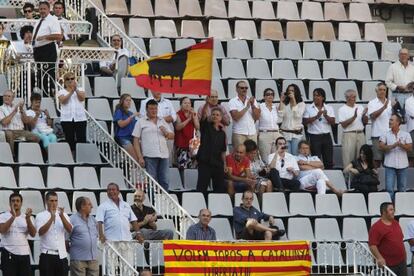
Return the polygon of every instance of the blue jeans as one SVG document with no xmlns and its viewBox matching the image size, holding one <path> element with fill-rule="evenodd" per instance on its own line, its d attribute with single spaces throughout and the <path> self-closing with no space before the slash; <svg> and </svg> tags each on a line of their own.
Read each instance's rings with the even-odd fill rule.
<svg viewBox="0 0 414 276">
<path fill-rule="evenodd" d="M 301 140 L 302 139 L 294 138 L 290 139 L 292 140 L 287 141 L 288 148 L 288 152 L 293 155 L 297 155 L 298 153 L 298 145 Z"/>
<path fill-rule="evenodd" d="M 37 135 L 41 140 L 44 148 L 46 149 L 50 143 L 57 143 L 57 138 L 55 134 L 54 133 L 46 134 L 40 133 L 39 131 L 35 130 L 33 130 L 33 133 Z"/>
<path fill-rule="evenodd" d="M 144 157 L 146 171 L 168 192 L 169 187 L 168 180 L 169 158 L 160 158 Z"/>
<path fill-rule="evenodd" d="M 397 188 L 399 192 L 406 192 L 407 176 L 408 168 L 398 169 L 387 167 L 385 167 L 385 174 L 386 188 L 387 192 L 391 195 L 392 200 L 394 200 L 394 188 L 395 178 L 397 178 Z"/>
</svg>

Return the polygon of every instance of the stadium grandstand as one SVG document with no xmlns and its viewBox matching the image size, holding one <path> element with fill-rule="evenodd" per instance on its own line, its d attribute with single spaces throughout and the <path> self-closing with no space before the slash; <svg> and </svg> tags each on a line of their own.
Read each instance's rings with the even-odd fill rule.
<svg viewBox="0 0 414 276">
<path fill-rule="evenodd" d="M 42 275 L 46 255 L 67 261 L 67 271 L 49 275 L 405 275 L 414 275 L 411 265 L 414 251 L 414 156 L 412 148 L 414 125 L 414 73 L 410 57 L 414 50 L 413 32 L 414 0 L 99 0 L 0 0 L 0 190 L 1 276 L 26 274 L 11 274 L 6 255 L 23 244 L 9 244 L 11 231 L 25 226 L 29 247 L 30 268 L 34 275 Z M 171 264 L 170 246 L 159 238 L 148 239 L 137 229 L 126 239 L 109 239 L 110 221 L 102 211 L 111 201 L 110 183 L 116 184 L 119 195 L 139 222 L 130 226 L 144 229 L 134 208 L 140 190 L 145 192 L 144 204 L 155 209 L 154 229 L 172 232 L 173 241 L 186 240 L 188 229 L 202 219 L 202 210 L 210 210 L 209 226 L 215 230 L 217 240 L 236 247 L 240 241 L 234 208 L 244 204 L 244 189 L 253 191 L 253 207 L 272 217 L 271 223 L 263 222 L 264 229 L 278 229 L 281 239 L 273 244 L 303 241 L 308 245 L 310 270 L 294 273 L 285 267 L 260 274 L 211 270 L 210 262 L 196 264 L 202 270 L 180 270 L 179 264 Z M 196 87 L 192 93 L 164 93 L 159 75 L 160 91 L 153 91 L 138 84 L 132 68 L 151 58 L 178 51 L 190 59 L 193 45 L 204 42 L 213 37 L 211 73 L 211 96 L 199 94 Z M 96 217 L 100 229 L 94 232 L 91 254 L 100 266 L 98 274 L 75 274 L 71 257 L 88 254 L 65 249 L 65 243 L 47 248 L 45 240 L 54 238 L 58 227 L 74 245 L 69 233 L 77 231 L 75 214 L 85 212 L 87 198 L 91 204 L 90 217 Z M 221 142 L 202 140 L 196 159 L 192 145 L 181 151 L 179 144 L 184 134 L 193 142 L 205 136 L 197 130 L 206 126 L 209 97 L 218 100 L 211 112 L 219 111 L 224 121 L 218 122 L 216 137 L 223 132 L 226 161 L 224 172 L 216 174 L 210 166 L 212 179 L 203 190 L 198 174 L 207 172 L 196 162 Z M 404 256 L 403 268 L 388 263 L 378 238 L 375 242 L 373 224 L 383 221 L 388 211 L 386 202 L 393 202 L 396 218 L 388 218 L 398 235 L 398 249 L 392 248 L 391 260 L 398 253 Z M 152 118 L 149 111 L 154 101 L 163 115 L 153 134 L 165 136 L 168 167 L 157 163 L 144 155 L 160 145 L 158 136 L 145 137 L 140 127 Z M 240 159 L 248 161 L 252 152 L 261 160 L 266 176 L 254 176 L 248 167 L 245 175 L 234 176 Z M 371 190 L 358 189 L 356 176 L 369 170 L 376 186 Z M 323 176 L 312 184 L 301 180 L 309 165 L 321 163 L 312 168 Z M 312 122 L 326 123 L 328 132 L 311 133 Z M 260 119 L 271 95 L 267 125 L 263 128 Z M 119 136 L 120 130 L 132 122 L 136 125 L 129 130 L 129 141 Z M 315 159 L 301 160 L 309 143 Z M 17 216 L 12 200 L 19 193 L 22 199 Z M 298 170 L 288 167 L 288 152 L 299 157 L 293 158 Z M 317 154 L 314 147 L 322 137 L 329 140 Z M 268 149 L 262 144 L 265 134 L 273 135 Z M 360 147 L 365 144 L 371 153 L 370 162 L 365 151 L 360 157 Z M 253 121 L 253 131 L 243 118 L 247 113 Z M 344 120 L 345 108 L 358 107 Z M 131 100 L 125 113 L 120 112 L 127 98 Z M 397 129 L 395 144 L 390 142 L 393 129 Z M 60 211 L 50 201 L 56 194 Z M 220 189 L 216 183 L 226 184 L 234 188 Z M 287 182 L 281 171 L 293 174 Z M 321 110 L 316 105 L 320 95 L 323 99 Z M 21 207 L 22 225 L 16 226 Z M 393 175 L 398 176 L 398 185 L 394 188 Z M 30 224 L 36 228 L 36 235 L 31 235 Z M 53 263 L 48 259 L 46 269 L 51 269 Z M 203 142 L 213 147 L 202 150 Z M 385 89 L 386 96 L 380 96 L 381 87 Z M 250 241 L 254 248 L 262 242 Z M 393 65 L 400 65 L 393 76 Z M 369 109 L 375 99 L 376 110 Z M 237 99 L 243 107 L 237 110 Z"/>
</svg>

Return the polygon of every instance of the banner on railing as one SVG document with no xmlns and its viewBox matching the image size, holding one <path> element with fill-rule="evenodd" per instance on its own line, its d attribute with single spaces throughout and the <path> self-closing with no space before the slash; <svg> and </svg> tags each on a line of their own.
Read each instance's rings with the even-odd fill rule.
<svg viewBox="0 0 414 276">
<path fill-rule="evenodd" d="M 309 275 L 311 271 L 311 259 L 308 241 L 253 242 L 220 242 L 198 241 L 175 241 L 164 241 L 163 245 L 164 249 L 165 275 L 172 276 L 196 275 L 199 276 L 222 276 L 226 275 L 239 276 L 300 275 Z"/>
</svg>

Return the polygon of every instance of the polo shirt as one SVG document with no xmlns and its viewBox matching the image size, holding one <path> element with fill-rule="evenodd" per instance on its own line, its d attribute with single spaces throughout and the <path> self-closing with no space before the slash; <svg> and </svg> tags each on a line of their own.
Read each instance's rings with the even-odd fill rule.
<svg viewBox="0 0 414 276">
<path fill-rule="evenodd" d="M 243 135 L 254 135 L 257 133 L 256 130 L 255 122 L 253 118 L 252 111 L 252 107 L 250 107 L 248 111 L 237 121 L 233 120 L 233 133 Z M 239 97 L 234 97 L 236 98 L 232 98 L 229 102 L 229 108 L 230 112 L 233 111 L 240 111 L 244 109 L 247 105 L 248 102 L 250 98 L 248 97 L 247 96 L 243 104 Z M 255 100 L 254 104 L 257 108 L 258 105 L 256 101 Z"/>
<path fill-rule="evenodd" d="M 254 219 L 260 223 L 262 219 L 266 221 L 269 220 L 270 216 L 266 214 L 261 212 L 254 207 L 252 205 L 250 208 L 246 208 L 242 206 L 242 203 L 239 207 L 235 207 L 233 210 L 233 215 L 234 229 L 236 233 L 236 234 L 240 234 L 243 230 L 245 227 L 247 220 L 251 218 Z"/>
<path fill-rule="evenodd" d="M 233 176 L 241 177 L 245 177 L 246 175 L 246 170 L 249 169 L 250 169 L 250 160 L 246 157 L 243 158 L 240 162 L 236 161 L 233 155 L 234 154 L 231 154 L 226 156 L 226 166 L 232 169 L 232 172 L 231 172 Z"/>
<path fill-rule="evenodd" d="M 372 137 L 379 137 L 389 130 L 389 120 L 392 114 L 392 110 L 391 101 L 388 101 L 387 108 L 374 120 L 371 119 L 372 123 L 372 127 L 371 134 Z M 376 98 L 368 102 L 368 110 L 367 115 L 369 116 L 383 107 L 384 105 L 376 96 Z"/>
<path fill-rule="evenodd" d="M 407 152 L 400 147 L 397 147 L 392 149 L 384 154 L 384 166 L 391 168 L 400 169 L 407 168 L 409 166 Z M 384 134 L 380 137 L 380 141 L 387 145 L 391 145 L 395 143 L 399 140 L 405 144 L 411 144 L 412 142 L 411 135 L 407 132 L 400 129 L 396 135 L 390 130 Z"/>
<path fill-rule="evenodd" d="M 331 126 L 323 115 L 322 116 L 313 122 L 307 125 L 307 129 L 308 133 L 316 135 L 321 134 L 326 134 L 331 132 Z M 313 117 L 317 115 L 319 111 L 317 107 L 316 107 L 314 103 L 311 104 L 306 106 L 305 112 L 304 113 L 303 118 L 309 118 Z M 329 117 L 335 117 L 334 111 L 332 107 L 330 105 L 324 104 L 322 110 L 326 110 Z"/>
</svg>

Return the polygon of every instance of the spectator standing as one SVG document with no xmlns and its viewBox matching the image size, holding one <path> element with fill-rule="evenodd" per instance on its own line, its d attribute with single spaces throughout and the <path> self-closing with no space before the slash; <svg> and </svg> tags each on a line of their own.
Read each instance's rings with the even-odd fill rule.
<svg viewBox="0 0 414 276">
<path fill-rule="evenodd" d="M 281 127 L 282 133 L 288 143 L 288 149 L 290 154 L 295 155 L 297 154 L 298 145 L 299 141 L 303 139 L 303 129 L 302 118 L 305 111 L 306 106 L 302 98 L 299 87 L 294 84 L 290 84 L 287 88 L 285 93 L 281 94 L 280 104 L 278 108 L 278 114 L 282 121 Z"/>
<path fill-rule="evenodd" d="M 300 169 L 299 180 L 301 184 L 301 189 L 309 191 L 316 190 L 318 194 L 326 194 L 327 187 L 334 193 L 338 195 L 338 196 L 342 195 L 343 191 L 336 189 L 332 182 L 330 182 L 327 176 L 323 171 L 324 165 L 318 156 L 311 156 L 310 144 L 306 141 L 302 140 L 299 144 L 299 153 L 297 157 L 297 161 Z"/>
<path fill-rule="evenodd" d="M 33 48 L 31 43 L 33 34 L 33 26 L 28 25 L 24 26 L 20 29 L 20 36 L 21 40 L 13 42 L 13 45 L 18 55 L 26 54 L 32 54 L 33 52 Z"/>
<path fill-rule="evenodd" d="M 402 48 L 399 52 L 399 60 L 395 62 L 389 67 L 387 72 L 385 81 L 387 86 L 391 91 L 392 95 L 399 104 L 404 111 L 406 98 L 410 97 L 412 92 L 407 89 L 407 85 L 414 80 L 414 67 L 409 61 L 410 58 L 408 48 Z M 403 117 L 405 114 L 403 111 L 402 113 Z"/>
<path fill-rule="evenodd" d="M 246 140 L 244 143 L 246 150 L 246 154 L 250 162 L 251 178 L 256 181 L 256 187 L 255 192 L 259 192 L 259 196 L 265 192 L 272 192 L 273 188 L 272 187 L 272 182 L 267 177 L 269 172 L 268 168 L 261 159 L 258 153 L 258 147 L 256 143 L 252 140 Z"/>
<path fill-rule="evenodd" d="M 175 136 L 176 156 L 178 167 L 179 169 L 194 168 L 196 164 L 195 163 L 195 156 L 191 156 L 189 145 L 190 145 L 190 140 L 197 135 L 196 132 L 200 129 L 200 125 L 198 115 L 193 109 L 191 105 L 191 101 L 188 97 L 184 97 L 180 99 L 180 103 L 181 109 L 177 113 L 177 118 L 175 122 Z"/>
<path fill-rule="evenodd" d="M 9 39 L 5 36 L 4 35 L 5 27 L 2 22 L 1 24 L 0 22 L 0 41 L 9 41 Z"/>
<path fill-rule="evenodd" d="M 273 103 L 274 98 L 275 94 L 274 90 L 270 88 L 266 88 L 263 93 L 264 102 L 260 104 L 259 130 L 258 139 L 258 146 L 260 155 L 262 160 L 266 162 L 269 155 L 274 152 L 275 148 L 274 142 L 277 138 L 281 136 L 279 129 L 278 122 L 278 114 L 276 104 Z"/>
<path fill-rule="evenodd" d="M 42 101 L 41 95 L 37 93 L 33 93 L 30 98 L 31 104 L 31 108 L 25 113 L 29 118 L 28 123 L 32 129 L 32 133 L 36 134 L 42 142 L 43 148 L 47 149 L 49 144 L 57 142 L 57 138 L 53 131 L 52 125 L 53 121 L 50 117 L 47 109 L 43 110 L 40 109 L 41 105 L 41 99 Z"/>
<path fill-rule="evenodd" d="M 375 192 L 378 190 L 377 186 L 379 185 L 378 174 L 375 168 L 373 157 L 373 152 L 370 146 L 365 143 L 360 149 L 359 153 L 359 157 L 354 160 L 349 164 L 345 168 L 343 172 L 351 177 L 351 188 L 356 190 L 356 192 L 360 192 L 367 196 L 371 192 Z"/>
<path fill-rule="evenodd" d="M 58 19 L 50 14 L 50 6 L 49 2 L 45 1 L 40 1 L 38 6 L 40 15 L 41 17 L 37 23 L 34 28 L 33 40 L 32 45 L 33 45 L 34 57 L 35 62 L 56 62 L 57 56 L 56 42 L 60 42 L 62 39 L 62 33 Z"/>
<path fill-rule="evenodd" d="M 239 206 L 234 208 L 233 211 L 234 228 L 236 235 L 236 239 L 253 240 L 270 240 L 277 239 L 285 234 L 285 230 L 279 230 L 275 225 L 275 220 L 273 217 L 261 212 L 255 208 L 252 204 L 254 199 L 252 191 L 244 191 L 242 197 L 242 202 Z M 260 223 L 262 220 L 269 221 L 269 227 L 268 227 Z"/>
<path fill-rule="evenodd" d="M 276 146 L 276 152 L 268 156 L 268 162 L 270 169 L 270 171 L 273 175 L 271 179 L 274 187 L 283 192 L 287 188 L 294 191 L 298 191 L 300 187 L 300 182 L 295 178 L 299 176 L 300 169 L 297 162 L 295 156 L 294 156 L 287 152 L 287 140 L 282 136 L 277 138 L 275 142 Z"/>
<path fill-rule="evenodd" d="M 71 72 L 69 72 L 64 75 L 64 89 L 60 90 L 57 95 L 59 102 L 61 105 L 61 116 L 60 120 L 65 136 L 66 140 L 70 146 L 73 153 L 76 149 L 76 143 L 86 143 L 86 131 L 87 121 L 84 104 L 86 96 L 86 93 L 78 88 L 75 75 Z"/>
<path fill-rule="evenodd" d="M 61 24 L 69 22 L 65 17 L 65 5 L 63 2 L 57 1 L 53 4 L 53 11 L 54 17 L 56 17 L 60 24 L 62 36 L 62 41 L 64 40 L 68 40 L 69 38 L 69 36 L 70 28 L 68 24 Z"/>
<path fill-rule="evenodd" d="M 197 191 L 206 194 L 211 179 L 213 186 L 213 192 L 225 192 L 224 176 L 227 169 L 226 164 L 226 134 L 223 129 L 223 112 L 221 108 L 216 107 L 210 110 L 211 116 L 208 116 L 208 112 L 207 105 L 205 105 L 202 113 L 200 125 L 201 138 L 200 141 L 200 147 L 197 154 L 198 170 Z"/>
<path fill-rule="evenodd" d="M 410 221 L 407 226 L 407 236 L 408 242 L 410 246 L 410 251 L 412 252 L 411 267 L 412 275 L 414 272 L 414 236 L 414 220 L 410 220 Z"/>
<path fill-rule="evenodd" d="M 189 227 L 186 234 L 186 239 L 189 240 L 196 240 L 215 241 L 216 239 L 216 234 L 215 230 L 211 227 L 210 228 L 209 224 L 211 220 L 211 211 L 208 209 L 201 209 L 198 216 L 199 220 L 199 222 Z"/>
<path fill-rule="evenodd" d="M 369 231 L 369 247 L 372 253 L 375 257 L 379 266 L 382 267 L 385 265 L 389 267 L 397 276 L 407 276 L 406 255 L 403 240 L 403 234 L 399 224 L 394 218 L 395 209 L 393 203 L 389 202 L 385 202 L 380 205 L 381 218 L 375 223 L 371 227 Z"/>
<path fill-rule="evenodd" d="M 371 120 L 372 124 L 371 135 L 374 161 L 377 168 L 380 166 L 383 159 L 383 152 L 379 148 L 379 139 L 382 135 L 388 131 L 389 121 L 392 114 L 392 108 L 391 101 L 387 99 L 386 95 L 387 91 L 387 86 L 383 83 L 378 83 L 376 87 L 376 91 L 377 97 L 368 103 L 368 111 L 367 113 Z"/>
<path fill-rule="evenodd" d="M 123 42 L 121 36 L 117 34 L 116 34 L 111 37 L 111 46 L 115 49 L 115 53 L 112 61 L 101 61 L 100 64 L 100 70 L 102 75 L 105 76 L 114 76 L 116 73 L 116 64 L 118 61 L 120 57 L 124 56 L 128 58 L 129 58 L 130 54 L 128 50 L 123 48 Z"/>
<path fill-rule="evenodd" d="M 406 190 L 408 167 L 408 157 L 407 153 L 412 150 L 412 142 L 410 134 L 400 129 L 400 126 L 403 120 L 396 114 L 391 116 L 389 122 L 390 130 L 381 136 L 379 146 L 382 151 L 384 151 L 384 161 L 386 185 L 386 189 L 394 200 L 394 189 L 395 177 L 397 180 L 397 188 L 399 192 L 405 192 Z"/>
<path fill-rule="evenodd" d="M 24 124 L 29 122 L 30 118 L 26 114 L 24 110 L 24 101 L 22 100 L 15 104 L 13 103 L 14 99 L 14 93 L 10 90 L 6 90 L 3 95 L 3 104 L 0 108 L 0 120 L 2 128 L 5 131 L 6 139 L 10 146 L 12 154 L 15 155 L 14 147 L 14 143 L 16 139 L 20 138 L 24 138 L 28 142 L 38 142 L 40 141 L 39 137 L 29 131 L 24 130 Z"/>
<path fill-rule="evenodd" d="M 316 88 L 313 92 L 313 104 L 307 105 L 303 117 L 303 123 L 307 125 L 307 129 L 312 155 L 316 156 L 323 161 L 324 168 L 328 169 L 332 169 L 333 165 L 333 144 L 331 134 L 332 129 L 331 126 L 335 124 L 335 116 L 333 108 L 325 103 L 326 99 L 326 92 L 321 88 Z"/>
<path fill-rule="evenodd" d="M 71 233 L 72 227 L 68 215 L 64 212 L 64 208 L 58 207 L 58 197 L 55 191 L 49 191 L 46 195 L 46 201 L 47 209 L 36 216 L 35 224 L 40 237 L 40 251 L 41 251 L 39 263 L 40 276 L 67 276 L 69 271 L 65 241 L 65 233 Z"/>
<path fill-rule="evenodd" d="M 138 161 L 141 167 L 145 167 L 148 173 L 168 192 L 168 185 L 169 153 L 167 143 L 168 140 L 174 140 L 174 134 L 170 129 L 167 123 L 163 118 L 158 116 L 158 103 L 154 99 L 146 102 L 147 115 L 136 123 L 132 134 L 134 138 L 133 144 L 138 158 Z"/>
<path fill-rule="evenodd" d="M 69 236 L 70 250 L 69 249 L 70 257 L 70 268 L 71 276 L 99 276 L 98 250 L 97 245 L 98 238 L 97 221 L 91 213 L 93 207 L 89 198 L 85 197 L 80 197 L 76 199 L 75 204 L 77 212 L 70 217 L 70 221 L 73 227 Z"/>
<path fill-rule="evenodd" d="M 224 127 L 228 126 L 230 123 L 230 116 L 226 109 L 221 105 L 219 104 L 218 97 L 218 93 L 217 91 L 212 89 L 209 96 L 206 97 L 206 103 L 203 105 L 199 107 L 197 114 L 199 119 L 203 118 L 204 110 L 205 110 L 207 118 L 211 116 L 211 113 L 214 108 L 218 108 L 220 109 L 222 114 L 223 114 L 222 118 L 221 123 Z"/>
<path fill-rule="evenodd" d="M 145 197 L 145 193 L 141 190 L 137 190 L 134 194 L 134 203 L 131 208 L 137 218 L 138 225 L 141 233 L 144 240 L 169 240 L 173 239 L 174 234 L 172 230 L 168 229 L 162 230 L 157 230 L 157 224 L 156 226 L 157 216 L 156 211 L 151 207 L 144 205 Z"/>
<path fill-rule="evenodd" d="M 260 115 L 260 110 L 258 105 L 254 97 L 247 96 L 248 86 L 246 81 L 238 81 L 236 84 L 237 97 L 233 98 L 229 101 L 229 108 L 231 116 L 233 120 L 232 141 L 233 148 L 241 144 L 246 140 L 250 139 L 257 142 L 257 134 L 255 125 L 255 121 L 259 119 Z"/>
<path fill-rule="evenodd" d="M 131 96 L 125 93 L 121 95 L 119 102 L 116 107 L 113 117 L 113 121 L 115 124 L 115 140 L 136 160 L 138 160 L 135 150 L 133 146 L 133 140 L 132 133 L 134 129 L 136 122 L 137 122 L 136 117 L 139 116 L 139 112 L 134 113 L 130 111 L 132 100 Z"/>
<path fill-rule="evenodd" d="M 410 94 L 412 95 L 406 100 L 406 109 L 405 107 L 406 114 L 406 118 L 407 130 L 410 134 L 412 141 L 414 141 L 414 94 Z M 414 150 L 413 150 L 408 153 L 408 154 L 409 159 L 410 157 L 411 163 L 414 158 Z"/>
<path fill-rule="evenodd" d="M 0 216 L 0 232 L 2 236 L 1 241 L 1 268 L 3 275 L 14 276 L 28 276 L 32 275 L 30 260 L 30 253 L 31 255 L 29 244 L 27 239 L 29 235 L 35 238 L 36 230 L 32 216 L 32 208 L 27 208 L 25 213 L 22 213 L 21 207 L 22 209 L 23 197 L 18 193 L 12 193 L 9 197 L 10 210 L 3 212 Z"/>
<path fill-rule="evenodd" d="M 351 161 L 355 159 L 361 146 L 365 143 L 364 124 L 365 126 L 368 122 L 368 117 L 366 116 L 367 108 L 364 109 L 361 105 L 355 103 L 357 94 L 354 90 L 350 89 L 345 92 L 345 96 L 346 102 L 338 111 L 338 118 L 339 122 L 343 129 L 342 140 L 342 153 L 343 165 L 349 164 Z"/>
<path fill-rule="evenodd" d="M 256 187 L 256 181 L 251 173 L 250 168 L 250 162 L 246 155 L 246 149 L 244 144 L 240 144 L 234 148 L 233 153 L 226 156 L 227 174 L 227 192 L 232 198 L 236 192 L 243 192 L 247 190 L 255 191 Z"/>
</svg>

